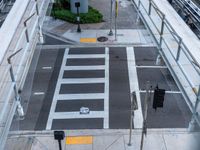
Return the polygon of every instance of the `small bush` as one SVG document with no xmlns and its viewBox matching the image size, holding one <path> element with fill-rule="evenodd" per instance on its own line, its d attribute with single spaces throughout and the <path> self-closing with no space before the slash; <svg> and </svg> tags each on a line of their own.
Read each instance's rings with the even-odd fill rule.
<svg viewBox="0 0 200 150">
<path fill-rule="evenodd" d="M 80 13 L 80 22 L 81 24 L 90 23 L 97 23 L 102 22 L 103 18 L 103 15 L 97 10 L 89 6 L 88 13 Z M 75 23 L 77 22 L 76 19 L 77 15 L 70 12 L 72 11 L 69 10 L 61 7 L 59 8 L 55 6 L 54 5 L 52 12 L 52 14 L 51 15 L 56 18 L 59 19 L 67 21 L 71 23 Z"/>
</svg>

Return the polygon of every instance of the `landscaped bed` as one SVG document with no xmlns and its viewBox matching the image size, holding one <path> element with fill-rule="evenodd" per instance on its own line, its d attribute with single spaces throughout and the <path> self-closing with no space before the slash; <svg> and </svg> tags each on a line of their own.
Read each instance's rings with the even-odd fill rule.
<svg viewBox="0 0 200 150">
<path fill-rule="evenodd" d="M 77 15 L 72 13 L 70 10 L 69 4 L 68 3 L 70 2 L 65 1 L 65 3 L 56 3 L 53 5 L 53 9 L 52 10 L 51 16 L 56 17 L 54 18 L 64 20 L 71 23 L 76 23 L 77 21 Z M 80 22 L 81 24 L 92 23 L 99 23 L 103 21 L 103 16 L 99 11 L 95 9 L 90 6 L 89 5 L 88 12 L 89 13 L 80 13 Z"/>
</svg>

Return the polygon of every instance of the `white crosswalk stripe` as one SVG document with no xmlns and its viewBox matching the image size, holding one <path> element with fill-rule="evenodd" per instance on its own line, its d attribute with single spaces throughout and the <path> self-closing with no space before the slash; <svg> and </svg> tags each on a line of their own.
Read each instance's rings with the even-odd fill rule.
<svg viewBox="0 0 200 150">
<path fill-rule="evenodd" d="M 66 49 L 64 55 L 60 70 L 58 79 L 52 102 L 48 119 L 46 128 L 47 130 L 51 130 L 53 121 L 55 119 L 69 119 L 90 118 L 103 118 L 103 128 L 109 128 L 109 52 L 107 47 L 105 50 L 105 54 L 69 54 L 69 49 Z M 79 111 L 73 112 L 57 112 L 55 111 L 58 100 L 61 101 L 69 101 L 76 100 L 74 101 L 80 100 L 84 101 L 85 100 L 98 100 L 103 100 L 104 104 L 104 109 L 101 111 L 90 111 L 90 113 L 86 115 L 82 114 L 81 115 Z M 64 94 L 60 94 L 61 85 L 74 84 L 72 85 L 79 84 L 93 84 L 93 83 L 97 84 L 98 83 L 103 83 L 104 85 L 104 93 L 89 93 Z M 101 70 L 105 72 L 105 76 L 103 77 L 95 78 L 97 77 L 85 78 L 73 78 L 73 76 L 69 78 L 63 78 L 63 75 L 65 71 L 74 71 L 72 70 L 80 71 L 80 70 L 84 71 L 84 70 L 88 71 L 95 70 Z M 82 66 L 66 66 L 67 59 L 93 59 L 96 58 L 101 58 L 105 60 L 105 65 L 100 65 Z"/>
</svg>

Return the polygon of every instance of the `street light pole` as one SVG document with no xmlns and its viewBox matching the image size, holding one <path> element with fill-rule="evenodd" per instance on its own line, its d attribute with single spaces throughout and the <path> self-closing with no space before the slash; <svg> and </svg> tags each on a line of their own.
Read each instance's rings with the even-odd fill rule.
<svg viewBox="0 0 200 150">
<path fill-rule="evenodd" d="M 23 108 L 20 102 L 21 101 L 21 97 L 19 95 L 16 83 L 16 80 L 14 74 L 12 65 L 11 60 L 12 56 L 13 57 L 22 50 L 22 48 L 18 50 L 7 58 L 8 64 L 10 64 L 10 69 L 9 69 L 12 82 L 14 83 L 14 87 L 15 99 L 17 103 L 17 111 L 20 117 L 24 117 L 24 113 Z"/>
<path fill-rule="evenodd" d="M 111 4 L 110 13 L 110 30 L 108 34 L 110 36 L 114 35 L 113 34 L 112 27 L 112 20 L 113 6 L 113 0 L 111 0 Z"/>
</svg>

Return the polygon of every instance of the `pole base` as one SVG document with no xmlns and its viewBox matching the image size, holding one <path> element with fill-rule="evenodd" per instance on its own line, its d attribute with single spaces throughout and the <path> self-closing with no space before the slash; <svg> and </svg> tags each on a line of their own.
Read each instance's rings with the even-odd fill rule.
<svg viewBox="0 0 200 150">
<path fill-rule="evenodd" d="M 197 126 L 196 122 L 193 120 L 191 121 L 190 121 L 188 129 L 189 132 L 194 132 Z"/>
<path fill-rule="evenodd" d="M 77 32 L 80 33 L 81 31 L 81 29 L 79 28 L 77 28 Z"/>
<path fill-rule="evenodd" d="M 81 31 L 80 24 L 78 24 L 77 31 L 79 34 Z"/>
<path fill-rule="evenodd" d="M 126 144 L 129 146 L 132 146 L 132 144 L 130 143 Z"/>
<path fill-rule="evenodd" d="M 113 36 L 113 33 L 111 29 L 110 32 L 108 34 L 109 36 Z"/>
</svg>

